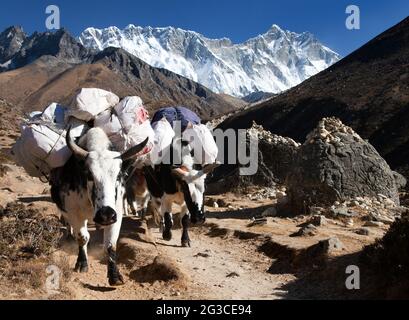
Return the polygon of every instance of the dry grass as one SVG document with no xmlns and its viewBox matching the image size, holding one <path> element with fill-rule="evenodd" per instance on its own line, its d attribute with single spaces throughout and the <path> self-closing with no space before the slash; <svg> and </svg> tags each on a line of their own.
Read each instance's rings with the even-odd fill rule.
<svg viewBox="0 0 409 320">
<path fill-rule="evenodd" d="M 56 248 L 57 248 L 62 237 L 61 225 L 58 218 L 54 216 L 43 216 L 40 211 L 36 209 L 29 209 L 20 203 L 10 203 L 4 208 L 0 208 L 0 250 L 1 254 L 0 265 L 0 269 L 3 261 L 16 261 L 22 259 L 29 259 L 48 255 Z"/>
<path fill-rule="evenodd" d="M 47 277 L 47 267 L 52 265 L 57 267 L 60 271 L 60 292 L 64 292 L 65 288 L 64 284 L 71 276 L 71 269 L 67 259 L 52 255 L 59 246 L 63 234 L 61 229 L 61 225 L 57 217 L 49 215 L 44 215 L 37 209 L 26 208 L 22 203 L 10 203 L 4 208 L 0 208 L 0 278 L 2 282 L 2 289 L 0 292 L 0 297 L 9 298 L 30 298 L 48 297 L 45 286 Z M 11 288 L 7 291 L 5 288 Z"/>
<path fill-rule="evenodd" d="M 409 210 L 394 222 L 389 230 L 382 239 L 377 240 L 374 244 L 369 246 L 364 249 L 361 255 L 361 261 L 366 264 L 373 274 L 372 282 L 377 284 L 376 296 L 382 295 L 382 298 L 392 298 L 405 299 L 409 298 Z"/>
</svg>

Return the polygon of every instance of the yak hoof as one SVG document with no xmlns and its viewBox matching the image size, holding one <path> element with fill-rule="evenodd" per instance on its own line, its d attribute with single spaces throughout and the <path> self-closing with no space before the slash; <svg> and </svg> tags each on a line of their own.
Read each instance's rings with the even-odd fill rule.
<svg viewBox="0 0 409 320">
<path fill-rule="evenodd" d="M 162 235 L 164 240 L 166 241 L 170 241 L 172 238 L 172 231 L 170 230 L 164 230 Z"/>
<path fill-rule="evenodd" d="M 185 248 L 189 247 L 190 249 L 191 246 L 191 244 L 190 240 L 182 240 L 182 247 L 186 247 Z"/>
<path fill-rule="evenodd" d="M 118 273 L 109 277 L 109 285 L 112 286 L 120 286 L 124 285 L 124 280 L 122 275 L 118 272 Z"/>
<path fill-rule="evenodd" d="M 88 271 L 88 266 L 87 262 L 77 262 L 75 267 L 74 271 L 78 273 L 87 273 Z"/>
</svg>

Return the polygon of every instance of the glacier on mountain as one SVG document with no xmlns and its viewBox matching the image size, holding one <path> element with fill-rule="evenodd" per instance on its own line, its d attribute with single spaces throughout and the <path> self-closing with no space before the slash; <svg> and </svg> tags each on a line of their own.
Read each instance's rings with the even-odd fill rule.
<svg viewBox="0 0 409 320">
<path fill-rule="evenodd" d="M 287 90 L 328 67 L 340 59 L 338 54 L 320 43 L 311 33 L 305 32 L 300 34 L 283 30 L 275 24 L 265 33 L 238 44 L 234 44 L 229 38 L 210 39 L 196 32 L 173 27 L 157 28 L 136 26 L 131 24 L 122 30 L 116 27 L 109 27 L 104 29 L 88 28 L 80 34 L 79 41 L 86 47 L 98 50 L 102 50 L 108 47 L 116 47 L 124 49 L 152 66 L 164 68 L 193 80 L 209 88 L 216 93 L 223 93 L 241 97 L 259 91 L 277 93 Z"/>
</svg>

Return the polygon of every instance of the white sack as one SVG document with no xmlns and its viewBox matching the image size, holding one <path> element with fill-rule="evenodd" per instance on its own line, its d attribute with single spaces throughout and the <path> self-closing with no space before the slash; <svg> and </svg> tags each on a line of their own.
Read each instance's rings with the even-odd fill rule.
<svg viewBox="0 0 409 320">
<path fill-rule="evenodd" d="M 14 145 L 12 149 L 12 153 L 16 163 L 24 168 L 29 175 L 33 177 L 41 177 L 44 175 L 49 175 L 50 169 L 46 162 L 42 161 L 41 160 L 30 155 L 28 152 L 29 151 L 25 146 L 24 140 L 19 138 Z"/>
<path fill-rule="evenodd" d="M 194 153 L 194 157 L 195 163 L 204 165 L 208 164 L 212 164 L 216 162 L 218 154 L 218 148 L 216 143 L 210 130 L 204 125 L 200 124 L 201 125 L 193 125 L 189 127 L 183 132 L 182 136 L 183 140 L 187 141 L 192 149 Z"/>
<path fill-rule="evenodd" d="M 32 113 L 33 117 L 21 125 L 21 135 L 13 147 L 12 150 L 16 163 L 24 167 L 29 175 L 35 177 L 41 177 L 44 175 L 48 175 L 51 170 L 55 168 L 64 166 L 71 156 L 71 152 L 66 144 L 66 131 L 70 125 L 73 138 L 81 137 L 88 129 L 87 123 L 71 117 L 66 125 L 64 121 L 66 108 L 60 105 L 53 103 L 41 113 Z"/>
<path fill-rule="evenodd" d="M 117 114 L 121 122 L 121 124 L 128 132 L 136 124 L 141 124 L 147 120 L 149 116 L 146 110 L 143 105 L 142 98 L 135 96 L 129 96 L 131 97 L 126 97 L 118 104 L 114 108 L 115 113 Z"/>
<path fill-rule="evenodd" d="M 94 122 L 94 126 L 97 127 L 101 128 L 107 135 L 109 137 L 119 134 L 122 129 L 122 127 L 118 117 L 110 110 L 106 110 L 100 114 L 96 117 Z"/>
<path fill-rule="evenodd" d="M 149 141 L 146 148 L 142 151 L 142 155 L 148 153 L 153 148 L 154 134 L 149 121 L 148 113 L 144 107 L 142 101 L 139 97 L 125 97 L 119 104 L 115 106 L 113 110 L 106 110 L 96 117 L 94 122 L 94 126 L 103 129 L 118 152 L 123 152 L 149 138 Z"/>
<path fill-rule="evenodd" d="M 152 124 L 152 126 L 154 133 L 154 144 L 151 152 L 150 153 L 150 164 L 153 165 L 159 164 L 162 162 L 163 158 L 168 152 L 173 140 L 175 133 L 172 127 L 168 121 L 164 117 L 163 119 Z"/>
<path fill-rule="evenodd" d="M 72 116 L 78 119 L 83 120 L 87 122 L 94 119 L 97 115 L 106 110 L 116 105 L 119 101 L 119 97 L 113 93 L 101 89 L 93 88 L 83 88 L 77 96 L 74 106 L 69 110 L 68 116 Z"/>
<path fill-rule="evenodd" d="M 61 105 L 57 103 L 52 103 L 42 112 L 40 116 L 37 115 L 29 120 L 30 123 L 37 123 L 40 119 L 47 126 L 55 131 L 66 130 L 71 126 L 71 135 L 73 138 L 77 138 L 84 134 L 89 128 L 86 122 L 73 117 L 68 116 L 69 112 L 69 108 Z M 65 138 L 65 132 L 64 135 Z"/>
<path fill-rule="evenodd" d="M 71 152 L 65 142 L 65 135 L 60 135 L 44 125 L 31 124 L 23 127 L 22 134 L 13 147 L 12 151 L 15 157 L 16 163 L 24 167 L 28 174 L 35 177 L 40 177 L 49 173 L 51 169 L 66 165 L 65 164 L 71 156 Z"/>
<path fill-rule="evenodd" d="M 42 112 L 41 117 L 42 120 L 48 122 L 48 123 L 52 123 L 61 127 L 65 127 L 65 116 L 68 108 L 57 103 L 52 103 Z"/>
</svg>

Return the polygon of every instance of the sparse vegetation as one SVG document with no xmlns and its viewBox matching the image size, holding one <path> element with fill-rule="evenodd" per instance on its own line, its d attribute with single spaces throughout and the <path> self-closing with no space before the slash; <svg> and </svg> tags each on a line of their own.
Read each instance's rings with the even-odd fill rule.
<svg viewBox="0 0 409 320">
<path fill-rule="evenodd" d="M 27 208 L 22 203 L 10 203 L 4 208 L 0 208 L 0 250 L 1 254 L 0 261 L 0 269 L 6 262 L 14 262 L 23 259 L 28 259 L 48 256 L 58 245 L 62 236 L 61 226 L 58 218 L 54 216 L 43 216 L 39 210 Z"/>
<path fill-rule="evenodd" d="M 10 203 L 4 208 L 0 208 L 0 277 L 6 286 L 8 285 L 17 289 L 11 291 L 19 297 L 29 297 L 33 294 L 32 290 L 39 290 L 43 289 L 47 277 L 46 268 L 51 265 L 57 265 L 62 273 L 62 280 L 71 278 L 71 269 L 66 259 L 56 259 L 52 254 L 59 246 L 63 234 L 61 228 L 60 220 L 56 216 L 50 215 L 44 215 L 37 209 L 27 208 L 23 203 Z M 21 292 L 15 286 L 17 282 L 20 288 L 25 288 L 25 292 Z M 62 286 L 60 290 L 64 290 L 64 281 L 60 281 Z"/>
<path fill-rule="evenodd" d="M 391 226 L 389 230 L 384 237 L 378 240 L 373 244 L 365 248 L 361 255 L 361 259 L 375 275 L 373 276 L 378 278 L 376 282 L 380 293 L 385 294 L 387 298 L 394 297 L 405 298 L 409 298 L 409 210 L 401 216 L 401 218 L 396 220 Z"/>
</svg>

